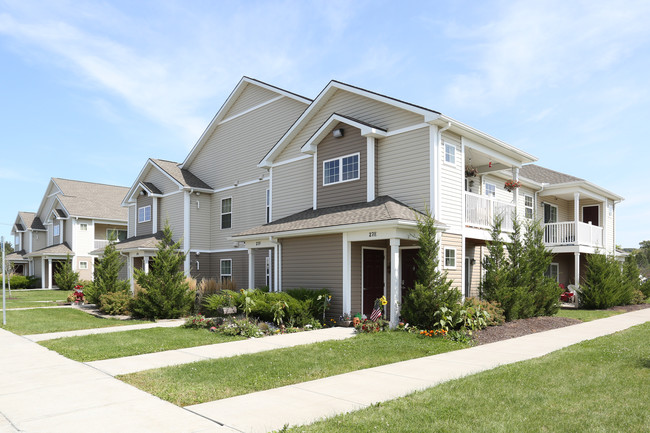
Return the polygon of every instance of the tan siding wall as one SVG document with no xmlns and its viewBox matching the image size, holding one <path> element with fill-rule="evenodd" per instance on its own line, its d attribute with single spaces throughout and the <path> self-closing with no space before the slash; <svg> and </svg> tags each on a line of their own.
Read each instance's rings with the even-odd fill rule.
<svg viewBox="0 0 650 433">
<path fill-rule="evenodd" d="M 332 113 L 336 113 L 349 116 L 354 118 L 388 130 L 394 130 L 423 122 L 423 117 L 408 111 L 339 89 L 332 96 L 301 130 L 293 140 L 288 145 L 275 161 L 278 162 L 297 157 L 301 155 L 300 149 L 317 129 L 329 118 Z"/>
<path fill-rule="evenodd" d="M 135 226 L 137 223 L 137 206 L 129 206 L 128 209 L 128 237 L 132 237 L 135 236 Z"/>
<path fill-rule="evenodd" d="M 40 249 L 45 248 L 47 245 L 47 232 L 45 231 L 34 231 L 32 236 L 32 251 L 36 251 Z"/>
<path fill-rule="evenodd" d="M 462 205 L 464 186 L 464 175 L 462 172 L 462 162 L 464 157 L 462 153 L 460 137 L 454 134 L 443 133 L 440 160 L 442 160 L 440 174 L 440 197 L 441 213 L 440 218 L 442 222 L 450 226 L 459 230 L 463 223 L 462 209 Z M 445 157 L 446 145 L 452 145 L 455 149 L 455 160 L 453 164 L 446 162 Z"/>
<path fill-rule="evenodd" d="M 522 186 L 518 192 L 518 200 L 517 211 L 519 216 L 521 217 L 522 221 L 524 221 L 525 215 L 525 195 L 529 195 L 532 199 L 533 203 L 533 220 L 535 217 L 534 190 L 528 187 Z"/>
<path fill-rule="evenodd" d="M 159 230 L 163 229 L 166 221 L 168 221 L 173 234 L 173 239 L 175 242 L 180 240 L 184 235 L 184 192 L 179 193 L 164 197 L 158 199 L 158 212 L 160 224 L 159 226 Z M 138 235 L 142 234 L 138 228 Z"/>
<path fill-rule="evenodd" d="M 264 181 L 253 184 L 239 187 L 218 193 L 213 194 L 212 201 L 212 249 L 228 249 L 233 247 L 233 241 L 226 238 L 248 229 L 264 224 L 266 219 L 266 190 L 268 187 L 268 181 Z M 230 229 L 221 229 L 221 200 L 232 196 L 232 225 Z"/>
<path fill-rule="evenodd" d="M 492 175 L 487 174 L 483 178 L 481 191 L 476 193 L 478 193 L 485 196 L 486 194 L 485 184 L 489 183 L 495 185 L 496 199 L 503 202 L 512 203 L 514 198 L 513 197 L 513 193 L 508 191 L 504 189 L 504 186 L 506 179 Z"/>
<path fill-rule="evenodd" d="M 317 156 L 318 160 L 316 182 L 317 180 L 317 204 L 319 208 L 356 203 L 366 201 L 367 195 L 367 138 L 362 137 L 359 129 L 339 123 L 335 128 L 344 128 L 344 137 L 336 138 L 329 134 L 318 146 Z M 359 179 L 337 184 L 323 185 L 323 164 L 326 160 L 359 153 Z M 343 168 L 341 164 L 338 171 L 341 176 Z"/>
<path fill-rule="evenodd" d="M 304 110 L 305 105 L 289 98 L 283 98 L 277 101 L 232 120 L 218 126 L 188 168 L 193 173 L 209 185 L 216 189 L 233 185 L 236 181 L 245 182 L 267 175 L 267 171 L 256 167 L 258 163 Z"/>
<path fill-rule="evenodd" d="M 71 219 L 67 219 L 69 220 L 64 220 L 63 227 L 64 225 L 63 234 L 63 240 L 69 244 L 71 248 L 72 247 L 73 227 L 73 220 Z"/>
<path fill-rule="evenodd" d="M 276 220 L 313 207 L 313 158 L 308 158 L 281 166 L 273 167 L 272 172 L 272 219 Z"/>
<path fill-rule="evenodd" d="M 224 117 L 227 118 L 247 110 L 273 98 L 280 96 L 276 93 L 253 84 L 247 84 L 245 88 L 233 105 Z"/>
<path fill-rule="evenodd" d="M 342 235 L 328 235 L 326 236 L 316 236 L 286 239 L 282 241 L 282 269 L 281 273 L 283 290 L 302 287 L 313 289 L 328 288 L 332 295 L 331 309 L 333 315 L 339 315 L 342 310 Z"/>
<path fill-rule="evenodd" d="M 164 194 L 170 193 L 179 190 L 179 186 L 173 181 L 165 174 L 161 170 L 156 167 L 151 167 L 146 175 L 143 177 L 143 181 L 152 183 Z"/>
<path fill-rule="evenodd" d="M 153 222 L 153 198 L 149 196 L 138 196 L 137 200 L 136 211 L 137 236 L 152 234 Z M 140 207 L 151 206 L 151 220 L 147 222 L 142 223 L 138 222 L 138 213 Z"/>
<path fill-rule="evenodd" d="M 448 279 L 453 280 L 452 287 L 456 288 L 462 292 L 462 272 L 463 266 L 462 243 L 462 237 L 458 235 L 443 233 L 442 232 L 440 245 L 441 257 L 441 265 L 447 273 Z M 444 248 L 455 248 L 456 252 L 456 264 L 455 269 L 451 269 L 444 267 Z"/>
<path fill-rule="evenodd" d="M 80 280 L 93 280 L 93 257 L 89 256 L 77 256 L 74 258 L 75 262 L 75 268 L 79 275 Z M 80 262 L 84 261 L 88 263 L 88 269 L 80 269 Z"/>
<path fill-rule="evenodd" d="M 429 204 L 429 128 L 422 128 L 417 130 L 387 138 L 379 139 L 377 147 L 377 176 L 378 184 L 377 195 L 388 195 L 416 209 L 423 210 L 425 203 Z"/>
<path fill-rule="evenodd" d="M 246 250 L 241 251 L 214 253 L 210 254 L 211 266 L 212 274 L 217 281 L 221 281 L 220 266 L 221 259 L 232 259 L 232 277 L 238 288 L 248 288 L 248 255 Z"/>
<path fill-rule="evenodd" d="M 213 221 L 212 217 L 213 207 L 212 200 L 214 195 L 201 193 L 201 195 L 191 194 L 190 199 L 190 232 L 191 240 L 190 244 L 192 249 L 211 249 Z"/>
<path fill-rule="evenodd" d="M 213 261 L 211 258 L 211 254 L 207 253 L 202 253 L 198 255 L 195 253 L 190 253 L 190 272 L 192 277 L 199 281 L 202 279 L 208 279 L 212 278 L 216 279 L 216 276 L 212 267 Z M 197 270 L 197 261 L 199 265 Z"/>
</svg>

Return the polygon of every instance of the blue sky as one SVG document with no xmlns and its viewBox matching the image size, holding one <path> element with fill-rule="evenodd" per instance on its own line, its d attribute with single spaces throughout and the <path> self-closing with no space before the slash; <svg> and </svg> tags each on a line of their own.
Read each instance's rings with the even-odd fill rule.
<svg viewBox="0 0 650 433">
<path fill-rule="evenodd" d="M 541 165 L 589 180 L 627 198 L 617 208 L 617 244 L 630 247 L 650 238 L 650 193 L 641 175 L 650 156 L 648 143 L 650 119 L 650 2 L 644 1 L 330 1 L 58 1 L 0 0 L 0 190 L 0 233 L 7 237 L 18 210 L 36 211 L 50 176 L 130 186 L 148 157 L 182 161 L 243 74 L 313 98 L 331 78 L 435 109 L 537 156 Z"/>
</svg>

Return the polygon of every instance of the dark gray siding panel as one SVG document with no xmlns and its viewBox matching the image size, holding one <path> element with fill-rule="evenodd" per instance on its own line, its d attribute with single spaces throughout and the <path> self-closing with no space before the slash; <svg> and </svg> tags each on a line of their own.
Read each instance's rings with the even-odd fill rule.
<svg viewBox="0 0 650 433">
<path fill-rule="evenodd" d="M 223 252 L 210 254 L 210 257 L 212 274 L 217 281 L 221 281 L 220 268 L 220 263 L 221 259 L 232 259 L 232 278 L 236 284 L 237 288 L 248 288 L 248 254 L 246 250 L 241 251 Z"/>
</svg>

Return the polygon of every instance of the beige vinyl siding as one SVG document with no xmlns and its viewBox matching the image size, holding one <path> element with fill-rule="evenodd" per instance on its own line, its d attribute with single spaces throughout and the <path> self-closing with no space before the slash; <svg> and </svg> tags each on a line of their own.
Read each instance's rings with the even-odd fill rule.
<svg viewBox="0 0 650 433">
<path fill-rule="evenodd" d="M 449 280 L 453 280 L 452 286 L 462 292 L 462 279 L 463 261 L 462 240 L 462 236 L 448 233 L 442 233 L 440 242 L 441 264 L 442 269 L 447 272 L 447 276 Z M 445 268 L 445 248 L 455 248 L 456 264 L 455 269 Z"/>
<path fill-rule="evenodd" d="M 315 236 L 285 239 L 281 241 L 282 258 L 281 262 L 282 290 L 304 287 L 311 289 L 320 289 L 325 288 L 330 290 L 332 297 L 330 314 L 337 316 L 342 312 L 342 235 Z"/>
<path fill-rule="evenodd" d="M 75 270 L 79 275 L 79 280 L 93 280 L 93 265 L 94 259 L 90 256 L 77 256 L 74 258 L 75 262 Z M 87 262 L 89 268 L 85 269 L 80 269 L 80 262 Z"/>
<path fill-rule="evenodd" d="M 163 229 L 166 221 L 168 222 L 173 234 L 172 238 L 176 242 L 183 238 L 184 234 L 184 192 L 181 192 L 164 197 L 158 199 L 158 212 L 160 224 L 159 226 L 159 230 Z M 138 228 L 138 234 L 141 234 L 139 230 Z"/>
<path fill-rule="evenodd" d="M 137 226 L 137 236 L 152 234 L 154 213 L 153 210 L 153 197 L 147 196 L 138 196 L 136 203 L 136 211 L 135 219 Z M 138 216 L 140 208 L 146 207 L 147 206 L 151 206 L 151 220 L 146 222 L 139 222 Z M 157 210 L 160 211 L 160 208 Z"/>
<path fill-rule="evenodd" d="M 518 214 L 521 218 L 522 221 L 525 221 L 525 194 L 531 197 L 533 201 L 533 219 L 537 218 L 536 217 L 535 212 L 535 206 L 534 202 L 535 198 L 535 194 L 533 189 L 525 186 L 519 188 L 518 194 L 517 209 Z M 541 216 L 537 213 L 537 217 Z"/>
<path fill-rule="evenodd" d="M 209 138 L 197 156 L 193 160 L 188 169 L 206 183 L 216 189 L 231 186 L 236 182 L 247 182 L 267 175 L 267 170 L 256 167 L 259 162 L 303 111 L 305 106 L 301 103 L 289 98 L 283 98 L 218 126 Z"/>
<path fill-rule="evenodd" d="M 143 182 L 150 182 L 158 188 L 163 194 L 167 194 L 173 192 L 178 191 L 180 187 L 177 183 L 173 181 L 163 172 L 156 166 L 154 167 L 150 167 L 148 172 L 143 178 Z"/>
<path fill-rule="evenodd" d="M 215 193 L 212 198 L 212 238 L 211 249 L 228 249 L 233 248 L 233 240 L 228 240 L 227 238 L 248 229 L 265 224 L 266 216 L 266 189 L 268 189 L 268 181 L 263 181 L 252 184 L 242 186 L 218 193 Z M 231 216 L 231 228 L 227 229 L 221 229 L 221 205 L 222 199 L 232 197 Z"/>
<path fill-rule="evenodd" d="M 543 204 L 547 203 L 551 205 L 557 206 L 558 210 L 558 222 L 574 221 L 573 203 L 553 196 L 545 196 L 543 197 L 538 197 L 539 207 L 539 212 L 538 214 L 543 223 L 544 213 L 544 208 Z"/>
<path fill-rule="evenodd" d="M 317 208 L 323 208 L 333 206 L 363 202 L 367 199 L 367 139 L 361 136 L 361 130 L 344 124 L 340 123 L 334 128 L 343 128 L 344 136 L 336 139 L 331 133 L 319 143 L 317 154 L 318 159 L 316 180 L 317 184 Z M 359 179 L 332 184 L 324 185 L 324 162 L 333 159 L 351 155 L 359 152 Z M 343 174 L 342 161 L 339 165 L 339 176 Z"/>
<path fill-rule="evenodd" d="M 225 115 L 223 119 L 226 119 L 237 114 L 259 105 L 271 99 L 278 97 L 278 93 L 266 89 L 253 84 L 248 83 L 232 106 Z"/>
<path fill-rule="evenodd" d="M 305 159 L 272 168 L 272 218 L 274 221 L 305 210 L 313 207 L 313 158 L 307 158 Z"/>
<path fill-rule="evenodd" d="M 215 253 L 210 254 L 211 266 L 212 274 L 217 281 L 221 281 L 221 259 L 232 259 L 232 278 L 238 289 L 244 289 L 248 288 L 248 252 L 244 249 L 241 251 L 235 251 Z"/>
<path fill-rule="evenodd" d="M 485 184 L 489 183 L 495 185 L 496 199 L 502 202 L 513 203 L 514 199 L 513 192 L 509 192 L 503 188 L 506 181 L 506 179 L 492 175 L 487 174 L 483 178 L 482 187 L 480 193 L 480 195 L 486 196 L 486 191 Z"/>
<path fill-rule="evenodd" d="M 190 194 L 190 224 L 191 248 L 196 249 L 211 249 L 213 212 L 212 195 L 201 193 L 200 195 Z"/>
<path fill-rule="evenodd" d="M 136 235 L 135 228 L 135 227 L 137 223 L 137 206 L 133 205 L 135 206 L 129 206 L 128 209 L 128 237 L 132 237 Z"/>
<path fill-rule="evenodd" d="M 390 131 L 402 128 L 423 122 L 423 116 L 362 96 L 351 93 L 344 90 L 337 90 L 316 114 L 302 127 L 300 131 L 275 160 L 278 162 L 297 157 L 302 154 L 300 149 L 320 126 L 334 113 L 345 115 Z"/>
<path fill-rule="evenodd" d="M 423 210 L 425 203 L 429 205 L 429 175 L 429 128 L 422 128 L 413 131 L 378 140 L 377 149 L 377 196 L 388 195 L 418 210 Z"/>
<path fill-rule="evenodd" d="M 464 186 L 464 175 L 462 172 L 462 163 L 464 156 L 462 152 L 460 137 L 454 134 L 447 133 L 443 133 L 440 158 L 441 162 L 440 179 L 440 214 L 440 220 L 446 224 L 459 229 L 463 225 L 462 205 Z M 446 145 L 452 145 L 455 149 L 455 160 L 453 164 L 447 163 L 445 159 Z"/>
<path fill-rule="evenodd" d="M 33 231 L 32 238 L 32 251 L 36 251 L 40 249 L 45 248 L 47 245 L 47 232 L 45 231 Z"/>
</svg>

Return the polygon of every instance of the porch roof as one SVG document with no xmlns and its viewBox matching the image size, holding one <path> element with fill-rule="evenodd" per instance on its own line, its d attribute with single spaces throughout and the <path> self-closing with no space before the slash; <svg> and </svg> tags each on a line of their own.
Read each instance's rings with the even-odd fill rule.
<svg viewBox="0 0 650 433">
<path fill-rule="evenodd" d="M 183 187 L 192 188 L 197 188 L 211 190 L 211 187 L 188 170 L 180 168 L 180 164 L 172 161 L 150 158 L 152 162 L 170 176 Z"/>
<path fill-rule="evenodd" d="M 62 243 L 46 247 L 36 251 L 26 254 L 25 257 L 53 256 L 65 256 L 69 254 L 74 256 L 74 253 L 66 241 Z"/>
<path fill-rule="evenodd" d="M 309 209 L 261 226 L 256 227 L 237 234 L 233 238 L 279 233 L 322 228 L 375 222 L 394 221 L 398 220 L 415 222 L 421 213 L 388 196 L 381 196 L 372 201 L 317 209 Z"/>
<path fill-rule="evenodd" d="M 534 181 L 538 183 L 547 183 L 552 185 L 556 184 L 579 181 L 583 181 L 584 179 L 556 171 L 534 164 L 528 164 L 520 168 L 519 173 L 520 176 Z"/>
<path fill-rule="evenodd" d="M 115 244 L 115 249 L 119 251 L 144 250 L 153 250 L 157 249 L 158 243 L 163 239 L 163 235 L 162 231 L 156 232 L 158 233 L 137 236 L 129 238 Z M 104 248 L 93 250 L 90 254 L 95 255 L 102 255 Z"/>
<path fill-rule="evenodd" d="M 29 260 L 25 257 L 26 253 L 25 250 L 20 250 L 9 254 L 5 256 L 5 261 L 10 262 L 22 261 L 26 261 Z"/>
</svg>

